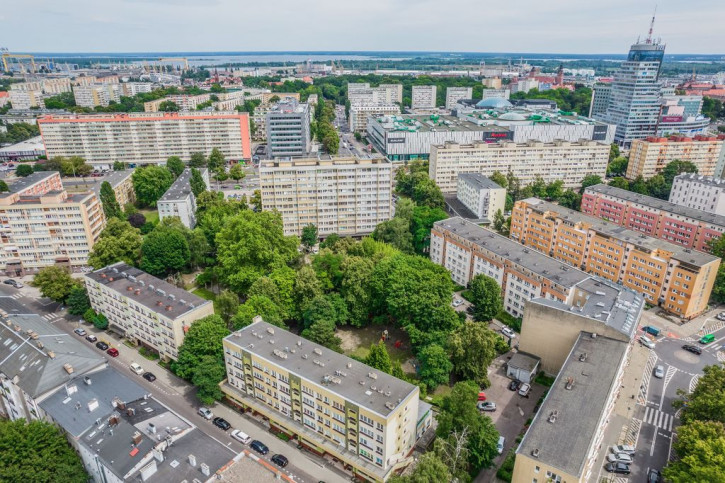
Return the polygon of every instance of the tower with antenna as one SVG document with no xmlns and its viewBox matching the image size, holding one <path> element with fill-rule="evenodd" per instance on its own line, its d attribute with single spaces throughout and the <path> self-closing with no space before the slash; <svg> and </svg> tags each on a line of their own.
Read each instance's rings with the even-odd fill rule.
<svg viewBox="0 0 725 483">
<path fill-rule="evenodd" d="M 655 8 L 651 21 L 648 33 L 648 36 L 645 42 L 647 44 L 652 44 L 653 42 L 652 36 L 653 32 L 654 22 L 655 24 L 657 6 L 655 6 Z"/>
</svg>

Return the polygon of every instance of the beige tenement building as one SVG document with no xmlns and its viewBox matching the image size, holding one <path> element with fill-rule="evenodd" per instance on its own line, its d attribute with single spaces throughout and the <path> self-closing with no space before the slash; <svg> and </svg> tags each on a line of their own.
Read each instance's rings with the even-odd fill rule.
<svg viewBox="0 0 725 483">
<path fill-rule="evenodd" d="M 725 134 L 717 136 L 695 136 L 694 138 L 684 137 L 658 138 L 637 139 L 632 141 L 630 151 L 626 178 L 635 179 L 640 176 L 648 179 L 660 173 L 669 162 L 676 160 L 691 162 L 697 166 L 699 175 L 710 176 L 721 174 L 715 172 L 725 140 Z"/>
<path fill-rule="evenodd" d="M 317 455 L 327 454 L 349 466 L 360 480 L 380 482 L 387 480 L 395 471 L 408 465 L 415 442 L 430 420 L 424 404 L 419 402 L 419 391 L 417 387 L 266 322 L 258 317 L 252 324 L 223 339 L 227 377 L 221 387 L 229 401 L 243 411 L 252 411 L 268 419 L 271 427 L 297 439 L 299 444 Z"/>
<path fill-rule="evenodd" d="M 309 224 L 315 224 L 321 237 L 334 233 L 344 236 L 370 234 L 378 224 L 393 217 L 392 192 L 392 167 L 390 161 L 378 156 L 359 157 L 327 155 L 313 158 L 262 160 L 259 171 L 263 210 L 276 210 L 282 215 L 285 235 L 301 235 L 302 229 Z"/>
<path fill-rule="evenodd" d="M 583 140 L 579 142 L 557 141 L 550 143 L 534 141 L 519 143 L 507 141 L 489 143 L 481 141 L 470 144 L 460 144 L 449 142 L 442 145 L 432 145 L 430 152 L 429 175 L 444 193 L 454 193 L 456 189 L 458 175 L 462 173 L 479 173 L 489 177 L 496 171 L 503 173 L 510 171 L 521 180 L 522 187 L 532 183 L 538 175 L 548 182 L 563 180 L 565 188 L 577 188 L 581 186 L 582 179 L 589 175 L 605 176 L 608 162 L 610 146 L 600 142 Z"/>
<path fill-rule="evenodd" d="M 134 170 L 128 169 L 129 170 L 113 171 L 104 176 L 100 181 L 94 184 L 93 190 L 100 199 L 100 189 L 103 182 L 108 182 L 111 186 L 114 192 L 117 201 L 122 209 L 128 204 L 135 202 L 135 192 L 133 187 L 132 176 Z"/>
<path fill-rule="evenodd" d="M 134 343 L 142 345 L 158 353 L 165 360 L 177 360 L 178 351 L 191 324 L 200 319 L 214 313 L 212 302 L 206 300 L 122 262 L 111 265 L 85 275 L 86 286 L 92 308 L 108 318 L 110 328 Z"/>
<path fill-rule="evenodd" d="M 86 265 L 89 252 L 105 225 L 105 217 L 98 197 L 92 192 L 70 194 L 64 189 L 58 172 L 37 172 L 19 180 L 10 185 L 10 192 L 0 193 L 0 270 L 11 276 L 21 276 L 27 273 L 33 273 L 44 267 L 59 264 L 74 270 Z"/>
</svg>

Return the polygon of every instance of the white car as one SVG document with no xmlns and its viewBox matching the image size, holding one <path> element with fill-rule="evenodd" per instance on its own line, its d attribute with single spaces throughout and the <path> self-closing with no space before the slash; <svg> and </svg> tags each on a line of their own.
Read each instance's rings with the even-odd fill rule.
<svg viewBox="0 0 725 483">
<path fill-rule="evenodd" d="M 521 396 L 528 397 L 528 395 L 530 391 L 530 385 L 527 383 L 523 383 L 520 387 L 518 393 Z"/>
<path fill-rule="evenodd" d="M 624 453 L 633 456 L 635 452 L 635 450 L 634 446 L 630 445 L 617 445 L 615 446 L 611 446 L 610 448 L 610 452 L 615 453 Z"/>
<path fill-rule="evenodd" d="M 462 305 L 464 300 L 456 298 L 458 299 L 454 299 L 452 303 L 453 307 L 458 307 Z"/>
<path fill-rule="evenodd" d="M 138 375 L 142 375 L 145 371 L 144 370 L 140 365 L 134 362 L 133 361 L 130 365 L 130 369 L 133 370 L 131 371 Z"/>
<path fill-rule="evenodd" d="M 657 365 L 654 371 L 654 377 L 659 378 L 663 378 L 665 374 L 664 367 L 661 365 Z"/>
<path fill-rule="evenodd" d="M 516 337 L 516 334 L 514 330 L 509 327 L 503 327 L 501 330 L 502 334 L 512 339 Z"/>
<path fill-rule="evenodd" d="M 249 444 L 251 441 L 251 437 L 245 433 L 237 429 L 236 429 L 231 432 L 230 436 L 243 444 Z"/>
<path fill-rule="evenodd" d="M 210 420 L 213 418 L 213 414 L 211 410 L 205 407 L 202 407 L 198 409 L 198 414 L 205 418 L 205 419 Z"/>
<path fill-rule="evenodd" d="M 631 464 L 633 461 L 632 457 L 628 454 L 624 453 L 611 453 L 607 455 L 607 459 L 609 462 L 616 463 L 618 462 L 621 463 Z"/>
<path fill-rule="evenodd" d="M 640 337 L 639 335 L 639 340 L 640 344 L 648 348 L 648 349 L 652 349 L 656 348 L 654 343 L 650 338 L 645 335 L 641 335 Z"/>
<path fill-rule="evenodd" d="M 495 412 L 496 410 L 496 405 L 494 402 L 486 401 L 481 401 L 477 403 L 477 406 L 480 411 Z"/>
</svg>

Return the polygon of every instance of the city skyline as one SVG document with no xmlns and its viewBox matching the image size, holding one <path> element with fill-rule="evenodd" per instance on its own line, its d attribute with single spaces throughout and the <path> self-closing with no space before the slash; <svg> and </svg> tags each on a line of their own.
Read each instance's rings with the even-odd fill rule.
<svg viewBox="0 0 725 483">
<path fill-rule="evenodd" d="M 213 0 L 211 7 L 186 0 L 117 0 L 100 5 L 84 0 L 70 0 L 63 9 L 43 1 L 34 2 L 33 36 L 26 36 L 30 4 L 26 2 L 8 5 L 0 15 L 7 38 L 23 39 L 21 45 L 3 45 L 13 51 L 46 52 L 96 52 L 100 53 L 178 51 L 206 52 L 243 51 L 285 51 L 291 47 L 298 51 L 383 51 L 587 53 L 598 54 L 622 52 L 640 36 L 645 38 L 655 4 L 638 4 L 635 8 L 622 0 L 618 0 L 583 11 L 570 1 L 545 6 L 526 0 L 515 10 L 484 10 L 475 24 L 466 29 L 461 20 L 481 8 L 475 1 L 461 0 L 446 3 L 445 9 L 430 9 L 427 3 L 398 0 L 387 2 L 376 0 L 362 4 L 341 6 L 324 1 L 302 8 L 286 0 L 272 4 L 238 5 L 227 0 Z M 669 54 L 717 54 L 725 39 L 717 20 L 725 15 L 725 5 L 714 2 L 697 2 L 701 8 L 669 0 L 659 2 L 654 35 L 667 43 Z M 365 35 L 350 35 L 350 24 L 366 25 Z M 58 23 L 64 24 L 63 35 L 57 35 Z M 255 21 L 266 17 L 270 22 Z"/>
</svg>

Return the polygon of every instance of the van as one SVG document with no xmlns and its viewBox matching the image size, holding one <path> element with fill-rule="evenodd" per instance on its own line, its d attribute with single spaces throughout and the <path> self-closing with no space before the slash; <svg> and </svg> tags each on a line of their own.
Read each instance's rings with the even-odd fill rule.
<svg viewBox="0 0 725 483">
<path fill-rule="evenodd" d="M 500 436 L 498 440 L 497 446 L 497 450 L 498 454 L 502 454 L 502 453 L 504 449 L 505 442 L 505 438 L 504 436 Z"/>
<path fill-rule="evenodd" d="M 144 373 L 144 371 L 142 367 L 138 364 L 134 362 L 133 361 L 130 365 L 130 368 L 135 374 L 140 375 Z"/>
<path fill-rule="evenodd" d="M 645 335 L 640 335 L 639 340 L 640 344 L 648 348 L 649 349 L 654 349 L 655 345 L 653 341 Z"/>
<path fill-rule="evenodd" d="M 231 437 L 243 444 L 249 444 L 251 441 L 251 437 L 245 433 L 240 430 L 236 429 L 231 432 Z"/>
<path fill-rule="evenodd" d="M 642 329 L 645 332 L 655 337 L 659 335 L 661 331 L 662 330 L 658 328 L 653 326 L 643 326 Z"/>
<path fill-rule="evenodd" d="M 707 344 L 712 343 L 715 339 L 715 338 L 714 334 L 706 334 L 708 335 L 704 335 L 699 341 L 700 344 Z"/>
</svg>

